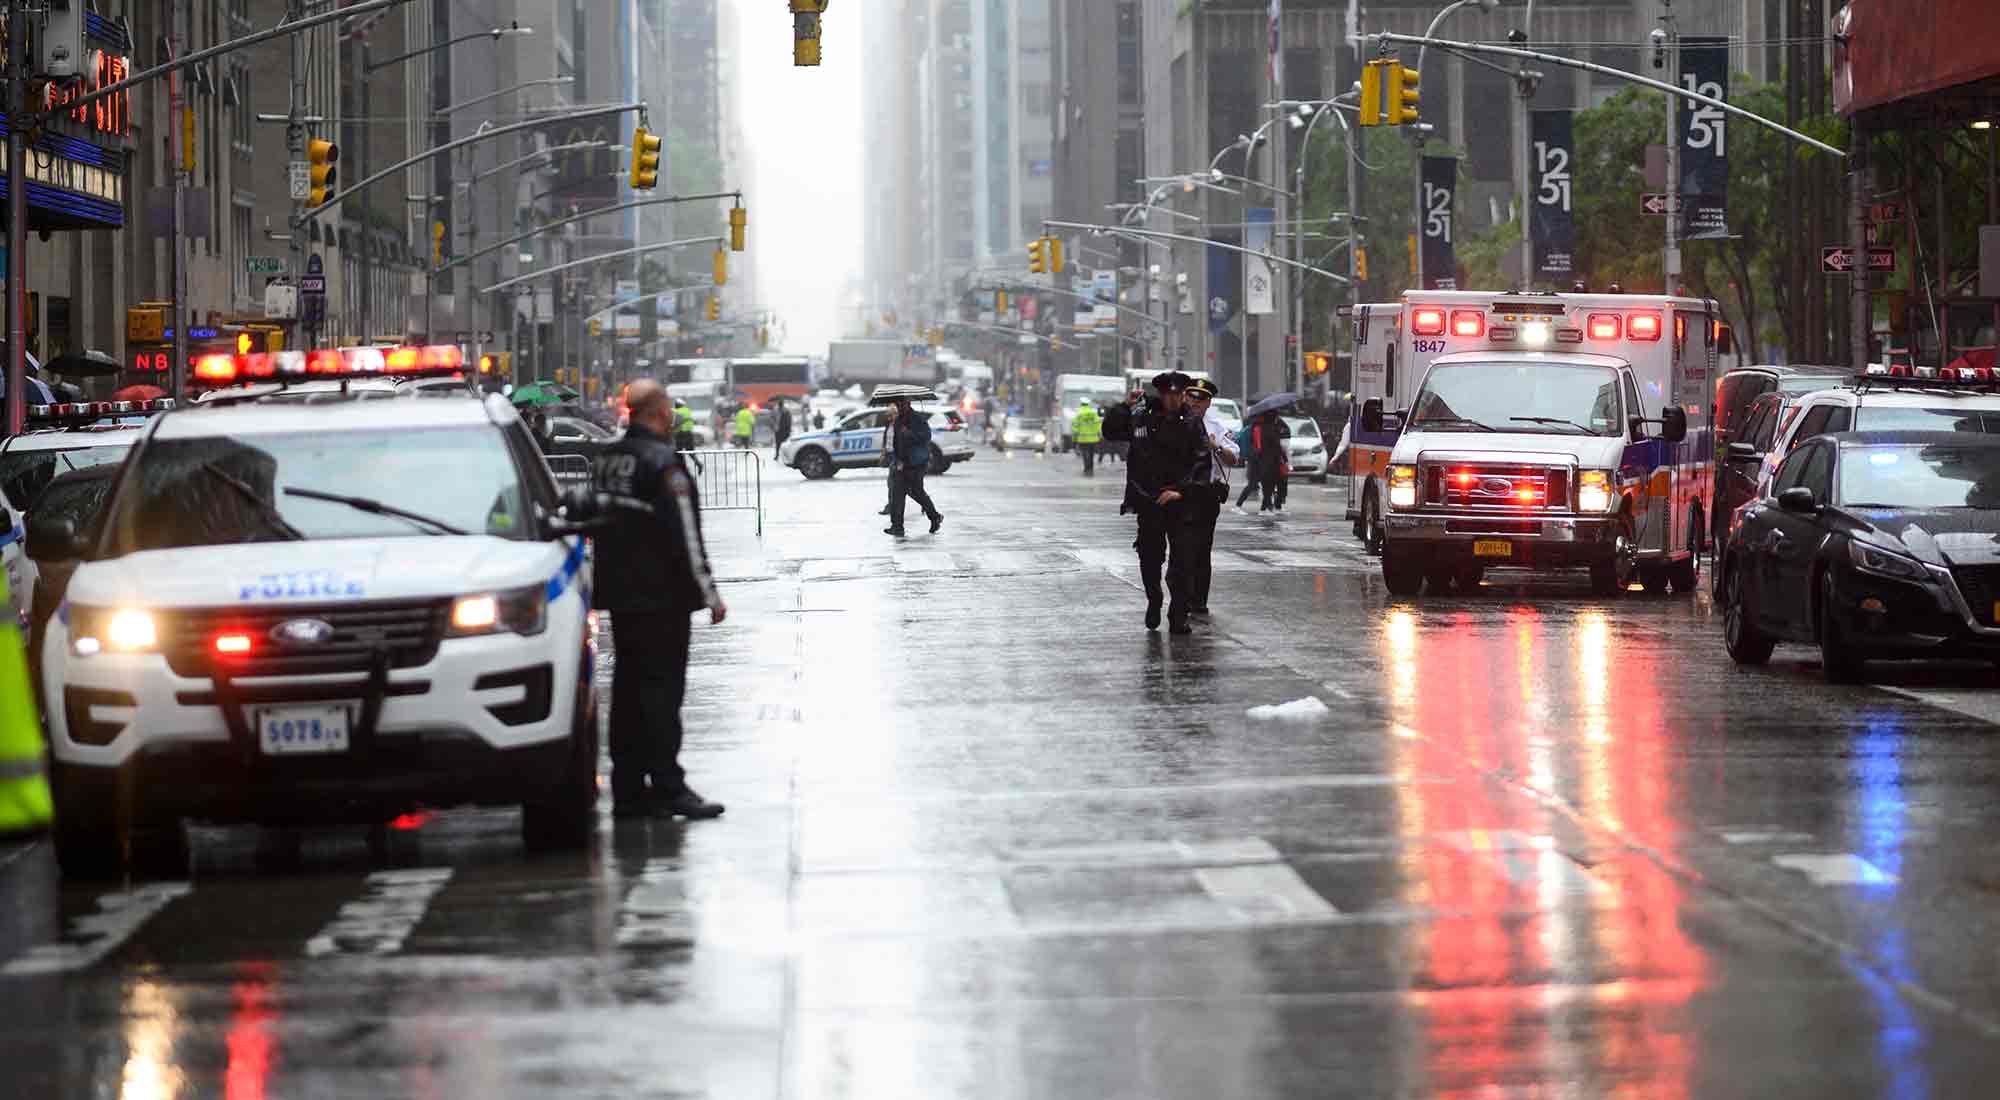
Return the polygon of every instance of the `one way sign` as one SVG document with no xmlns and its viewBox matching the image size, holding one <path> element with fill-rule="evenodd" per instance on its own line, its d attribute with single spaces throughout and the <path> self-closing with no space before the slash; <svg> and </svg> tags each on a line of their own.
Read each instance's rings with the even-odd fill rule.
<svg viewBox="0 0 2000 1100">
<path fill-rule="evenodd" d="M 1665 215 L 1671 211 L 1677 213 L 1683 211 L 1686 206 L 1685 197 L 1677 194 L 1670 196 L 1664 193 L 1646 193 L 1641 196 L 1641 212 L 1648 215 Z"/>
<path fill-rule="evenodd" d="M 1822 248 L 1821 263 L 1823 273 L 1834 274 L 1846 274 L 1857 266 L 1854 250 L 1850 247 L 1828 246 Z M 1894 272 L 1897 268 L 1895 250 L 1888 247 L 1867 248 L 1867 269 L 1874 272 Z"/>
</svg>

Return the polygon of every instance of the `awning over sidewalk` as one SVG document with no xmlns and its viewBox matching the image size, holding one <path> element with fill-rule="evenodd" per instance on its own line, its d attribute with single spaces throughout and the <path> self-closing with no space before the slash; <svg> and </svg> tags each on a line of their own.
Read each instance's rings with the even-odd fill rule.
<svg viewBox="0 0 2000 1100">
<path fill-rule="evenodd" d="M 1837 112 L 1845 116 L 1894 106 L 1941 119 L 1986 117 L 2000 107 L 2000 4 L 1992 0 L 1855 0 L 1833 20 L 1832 32 L 1836 40 L 1834 95 Z"/>
</svg>

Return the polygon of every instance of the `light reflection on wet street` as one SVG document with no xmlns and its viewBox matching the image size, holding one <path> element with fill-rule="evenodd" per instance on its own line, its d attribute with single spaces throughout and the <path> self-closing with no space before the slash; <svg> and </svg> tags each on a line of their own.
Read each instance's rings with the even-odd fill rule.
<svg viewBox="0 0 2000 1100">
<path fill-rule="evenodd" d="M 1576 580 L 1490 580 L 1473 596 L 1391 601 L 1326 490 L 1301 483 L 1283 520 L 1224 514 L 1211 622 L 1186 639 L 1144 632 L 1128 521 L 1115 516 L 1120 472 L 1083 482 L 1068 461 L 986 453 L 930 486 L 950 519 L 942 534 L 895 544 L 879 533 L 880 474 L 864 470 L 812 485 L 770 471 L 766 537 L 739 514 L 710 517 L 731 620 L 698 629 L 688 709 L 690 779 L 729 815 L 693 825 L 609 821 L 589 854 L 524 856 L 511 812 L 446 812 L 378 832 L 199 830 L 187 882 L 62 886 L 44 844 L 0 852 L 0 986 L 10 1006 L 0 1042 L 9 1095 L 132 1097 L 893 1097 L 1748 1096 L 1958 1097 L 1983 1094 L 2000 1052 L 2000 956 L 1995 956 L 2000 695 L 1986 667 L 1878 668 L 1875 687 L 1826 687 L 1803 649 L 1749 672 L 1728 663 L 1706 597 L 1592 600 Z M 1253 721 L 1247 709 L 1312 697 L 1327 714 Z"/>
</svg>

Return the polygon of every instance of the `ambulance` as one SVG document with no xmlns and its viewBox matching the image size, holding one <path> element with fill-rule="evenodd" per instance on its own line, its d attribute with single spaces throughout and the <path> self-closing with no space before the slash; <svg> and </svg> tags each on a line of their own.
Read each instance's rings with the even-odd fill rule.
<svg viewBox="0 0 2000 1100">
<path fill-rule="evenodd" d="M 1350 514 L 1370 551 L 1381 554 L 1386 587 L 1400 597 L 1476 587 L 1487 568 L 1589 569 L 1593 591 L 1608 597 L 1639 581 L 1650 592 L 1692 592 L 1713 492 L 1707 393 L 1732 339 L 1713 300 L 1630 294 L 1428 291 L 1407 293 L 1399 304 L 1358 306 L 1353 316 L 1357 409 L 1350 448 Z"/>
</svg>

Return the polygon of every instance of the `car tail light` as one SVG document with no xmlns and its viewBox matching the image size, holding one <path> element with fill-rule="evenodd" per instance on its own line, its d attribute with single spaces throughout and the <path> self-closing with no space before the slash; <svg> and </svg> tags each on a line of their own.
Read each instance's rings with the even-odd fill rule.
<svg viewBox="0 0 2000 1100">
<path fill-rule="evenodd" d="M 1615 341 L 1620 339 L 1623 327 L 1621 317 L 1616 314 L 1591 314 L 1588 319 L 1587 326 L 1589 339 L 1601 341 Z"/>
<path fill-rule="evenodd" d="M 1412 313 L 1411 327 L 1413 334 L 1421 336 L 1435 336 L 1444 334 L 1446 325 L 1446 313 L 1443 309 L 1425 307 L 1416 309 Z"/>
<path fill-rule="evenodd" d="M 1632 313 L 1626 321 L 1626 332 L 1630 339 L 1640 341 L 1658 341 L 1662 333 L 1662 318 L 1658 312 L 1641 311 Z"/>
<path fill-rule="evenodd" d="M 1485 317 L 1481 312 L 1473 310 L 1464 310 L 1451 313 L 1451 328 L 1453 336 L 1472 338 L 1478 338 L 1485 334 Z"/>
</svg>

